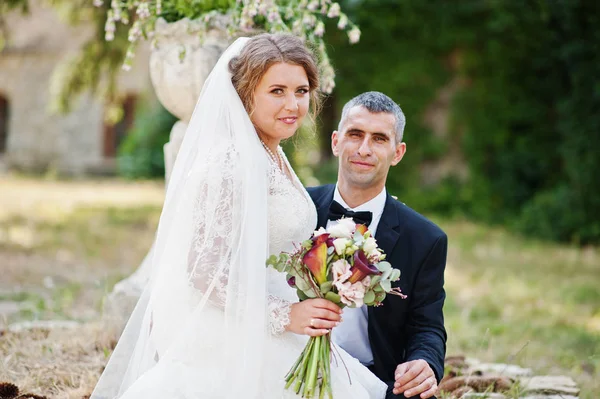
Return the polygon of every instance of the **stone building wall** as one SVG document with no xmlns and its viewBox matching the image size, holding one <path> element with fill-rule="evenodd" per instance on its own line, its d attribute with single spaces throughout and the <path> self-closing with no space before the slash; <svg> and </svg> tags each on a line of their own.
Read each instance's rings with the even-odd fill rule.
<svg viewBox="0 0 600 399">
<path fill-rule="evenodd" d="M 4 153 L 0 155 L 0 161 L 4 167 L 27 171 L 43 171 L 51 168 L 66 174 L 81 174 L 93 172 L 111 172 L 114 168 L 114 158 L 105 155 L 104 146 L 105 139 L 104 108 L 101 102 L 89 95 L 84 95 L 78 98 L 72 112 L 66 115 L 50 114 L 51 93 L 50 89 L 51 77 L 55 67 L 66 57 L 74 54 L 92 33 L 90 26 L 83 25 L 74 27 L 62 22 L 54 10 L 34 4 L 29 15 L 15 13 L 7 18 L 10 44 L 0 53 L 0 95 L 8 104 L 7 133 Z M 149 51 L 143 48 L 139 51 L 136 63 L 130 72 L 123 72 L 119 79 L 119 86 L 123 93 L 140 96 L 153 96 L 149 76 L 148 65 Z"/>
</svg>

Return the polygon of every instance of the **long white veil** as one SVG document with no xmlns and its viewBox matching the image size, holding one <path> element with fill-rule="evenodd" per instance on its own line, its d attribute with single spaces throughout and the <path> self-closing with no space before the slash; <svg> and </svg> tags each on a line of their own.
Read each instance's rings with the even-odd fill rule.
<svg viewBox="0 0 600 399">
<path fill-rule="evenodd" d="M 183 364 L 192 368 L 200 363 L 195 348 L 219 337 L 214 353 L 224 359 L 225 368 L 217 371 L 216 376 L 232 383 L 222 385 L 221 397 L 256 397 L 261 379 L 261 359 L 265 349 L 267 310 L 265 261 L 268 255 L 267 209 L 268 181 L 268 160 L 245 109 L 231 82 L 231 75 L 228 69 L 229 61 L 241 51 L 248 39 L 240 37 L 224 52 L 206 81 L 188 127 L 170 179 L 152 253 L 152 275 L 91 397 L 95 399 L 119 397 L 137 381 L 158 367 Z M 200 373 L 215 371 L 196 370 Z"/>
</svg>

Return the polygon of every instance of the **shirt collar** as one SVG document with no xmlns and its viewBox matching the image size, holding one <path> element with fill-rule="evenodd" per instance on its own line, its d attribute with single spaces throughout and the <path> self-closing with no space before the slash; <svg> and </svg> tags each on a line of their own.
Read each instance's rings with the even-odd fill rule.
<svg viewBox="0 0 600 399">
<path fill-rule="evenodd" d="M 344 207 L 353 211 L 369 211 L 376 215 L 382 213 L 386 203 L 387 193 L 385 187 L 382 190 L 377 196 L 370 200 L 354 208 L 350 208 L 340 195 L 337 183 L 336 185 L 333 200 L 339 203 Z"/>
</svg>

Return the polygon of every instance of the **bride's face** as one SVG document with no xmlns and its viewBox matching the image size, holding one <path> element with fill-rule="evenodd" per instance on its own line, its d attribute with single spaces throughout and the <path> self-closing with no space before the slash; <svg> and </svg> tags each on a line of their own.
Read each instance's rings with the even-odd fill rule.
<svg viewBox="0 0 600 399">
<path fill-rule="evenodd" d="M 310 94 L 308 78 L 306 72 L 302 66 L 285 63 L 276 63 L 269 68 L 258 83 L 254 93 L 255 106 L 251 119 L 259 132 L 259 136 L 267 145 L 271 144 L 276 145 L 282 140 L 291 137 L 300 126 L 308 111 Z"/>
</svg>

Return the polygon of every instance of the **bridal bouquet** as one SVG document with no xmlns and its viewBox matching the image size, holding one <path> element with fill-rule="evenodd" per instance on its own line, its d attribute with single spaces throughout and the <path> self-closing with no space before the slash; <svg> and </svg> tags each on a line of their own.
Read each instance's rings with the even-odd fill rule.
<svg viewBox="0 0 600 399">
<path fill-rule="evenodd" d="M 282 253 L 277 256 L 273 254 L 267 261 L 267 266 L 287 274 L 288 284 L 296 290 L 300 300 L 312 298 L 326 298 L 341 307 L 379 306 L 388 293 L 404 297 L 399 288 L 392 288 L 391 283 L 399 279 L 400 271 L 384 260 L 385 256 L 365 225 L 356 225 L 352 219 L 342 218 L 333 226 L 328 229 L 320 228 L 293 253 Z M 332 399 L 330 372 L 331 356 L 331 336 L 328 334 L 320 337 L 311 337 L 303 351 L 286 376 L 286 389 L 292 389 L 305 398 L 312 398 L 318 390 L 320 399 L 326 394 Z"/>
</svg>

